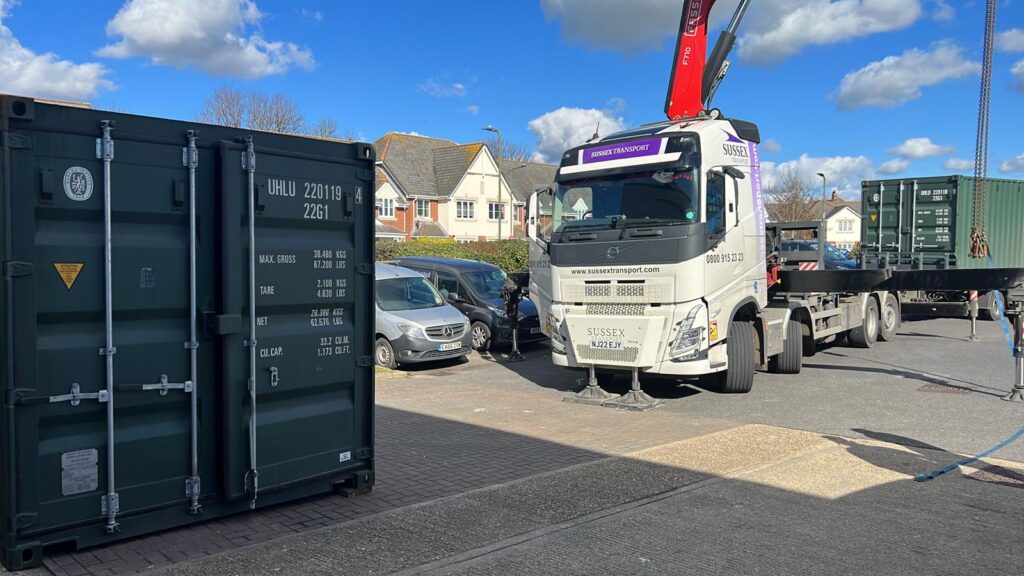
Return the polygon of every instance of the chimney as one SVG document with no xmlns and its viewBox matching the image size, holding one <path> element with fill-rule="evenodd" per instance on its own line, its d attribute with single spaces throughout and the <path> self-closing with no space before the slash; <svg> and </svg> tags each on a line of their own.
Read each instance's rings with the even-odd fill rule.
<svg viewBox="0 0 1024 576">
<path fill-rule="evenodd" d="M 837 190 L 833 188 L 831 195 L 831 200 L 834 201 L 838 201 L 842 200 L 839 196 Z"/>
</svg>

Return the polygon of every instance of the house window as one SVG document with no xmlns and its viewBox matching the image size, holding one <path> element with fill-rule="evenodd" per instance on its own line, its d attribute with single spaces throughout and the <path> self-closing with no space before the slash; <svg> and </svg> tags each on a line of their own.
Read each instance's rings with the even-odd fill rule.
<svg viewBox="0 0 1024 576">
<path fill-rule="evenodd" d="M 488 219 L 494 221 L 505 218 L 505 205 L 501 203 L 490 202 L 488 205 Z"/>
<path fill-rule="evenodd" d="M 853 232 L 853 220 L 841 220 L 838 224 L 838 228 L 839 232 Z"/>
<path fill-rule="evenodd" d="M 422 219 L 430 219 L 430 200 L 416 199 L 416 217 Z"/>
<path fill-rule="evenodd" d="M 395 200 L 392 198 L 382 198 L 381 201 L 379 211 L 380 217 L 384 218 L 388 218 L 392 219 L 395 218 Z"/>
<path fill-rule="evenodd" d="M 475 201 L 457 201 L 457 211 L 456 218 L 462 220 L 471 220 L 475 219 Z"/>
</svg>

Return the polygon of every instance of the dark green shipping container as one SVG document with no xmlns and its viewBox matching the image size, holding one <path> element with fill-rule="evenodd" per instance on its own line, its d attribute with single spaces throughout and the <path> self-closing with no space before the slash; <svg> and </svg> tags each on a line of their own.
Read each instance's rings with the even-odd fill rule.
<svg viewBox="0 0 1024 576">
<path fill-rule="evenodd" d="M 2 322 L 3 388 L 0 525 L 4 566 L 14 569 L 37 565 L 46 546 L 86 547 L 336 489 L 363 490 L 373 483 L 373 148 L 368 145 L 335 142 L 119 114 L 0 96 L 2 139 Z"/>
<path fill-rule="evenodd" d="M 862 222 L 861 247 L 866 267 L 875 267 L 885 263 L 902 268 L 988 268 L 987 259 L 970 259 L 969 254 L 973 212 L 974 178 L 963 176 L 944 176 L 909 179 L 862 181 Z M 995 267 L 1024 267 L 1024 181 L 999 179 L 989 179 L 986 207 L 986 235 Z"/>
</svg>

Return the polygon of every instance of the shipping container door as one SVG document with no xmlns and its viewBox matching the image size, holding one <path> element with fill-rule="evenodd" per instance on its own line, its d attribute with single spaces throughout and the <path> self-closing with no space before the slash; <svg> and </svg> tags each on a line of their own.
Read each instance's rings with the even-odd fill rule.
<svg viewBox="0 0 1024 576">
<path fill-rule="evenodd" d="M 903 232 L 905 251 L 929 254 L 945 254 L 954 252 L 954 234 L 956 222 L 955 208 L 957 191 L 956 180 L 942 178 L 916 180 L 908 184 L 912 192 L 905 195 L 905 208 L 909 214 L 913 215 Z"/>
<path fill-rule="evenodd" d="M 50 130 L 25 126 L 31 145 L 12 151 L 13 248 L 16 259 L 34 264 L 30 281 L 16 282 L 13 297 L 17 304 L 14 324 L 16 487 L 20 539 L 79 523 L 94 522 L 98 535 L 104 532 L 102 519 L 108 491 L 108 426 L 113 430 L 116 507 L 120 515 L 167 506 L 186 506 L 185 487 L 190 474 L 191 421 L 189 342 L 189 237 L 186 170 L 181 162 L 185 133 L 178 134 L 179 141 L 150 142 L 146 131 L 126 124 L 113 131 L 114 152 L 110 162 L 113 349 L 107 347 L 104 200 L 104 164 L 97 156 L 100 124 L 59 119 Z M 107 355 L 112 356 L 113 395 L 107 395 Z M 206 422 L 211 421 L 210 400 L 205 398 Z M 106 410 L 112 399 L 115 409 L 112 421 Z M 212 282 L 200 288 L 210 299 Z M 204 237 L 213 238 L 208 218 Z M 213 263 L 207 259 L 203 267 L 212 273 Z M 206 209 L 212 209 L 212 197 L 207 197 Z"/>
<path fill-rule="evenodd" d="M 228 317 L 239 318 L 238 332 L 224 339 L 225 443 L 226 490 L 232 498 L 246 497 L 253 505 L 256 493 L 264 493 L 299 481 L 328 476 L 368 456 L 371 411 L 365 409 L 372 391 L 368 382 L 372 312 L 366 306 L 354 307 L 354 303 L 372 291 L 372 240 L 366 222 L 372 222 L 372 163 L 310 154 L 293 154 L 260 146 L 259 134 L 252 145 L 224 142 L 221 147 L 222 166 L 224 289 L 222 307 Z M 250 303 L 254 297 L 255 315 L 250 315 Z M 256 239 L 250 254 L 250 237 Z"/>
<path fill-rule="evenodd" d="M 890 181 L 866 182 L 862 188 L 865 221 L 863 225 L 862 243 L 868 251 L 896 252 L 900 244 L 900 224 L 903 216 L 902 211 L 899 182 Z"/>
</svg>

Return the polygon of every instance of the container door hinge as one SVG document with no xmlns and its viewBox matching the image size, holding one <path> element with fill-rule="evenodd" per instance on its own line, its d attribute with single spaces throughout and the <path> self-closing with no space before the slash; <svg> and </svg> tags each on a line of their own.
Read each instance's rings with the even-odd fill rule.
<svg viewBox="0 0 1024 576">
<path fill-rule="evenodd" d="M 356 450 L 356 458 L 363 459 L 368 459 L 373 457 L 374 449 L 368 447 L 367 448 L 363 448 Z"/>
<path fill-rule="evenodd" d="M 34 264 L 29 262 L 15 261 L 3 261 L 3 275 L 10 278 L 28 276 L 34 274 Z"/>
<path fill-rule="evenodd" d="M 3 147 L 13 149 L 28 149 L 32 147 L 32 139 L 28 136 L 13 132 L 3 131 L 5 132 L 0 133 L 0 143 Z"/>
<path fill-rule="evenodd" d="M 357 365 L 361 367 L 365 367 L 372 366 L 374 362 L 372 356 L 361 356 L 356 361 Z"/>
<path fill-rule="evenodd" d="M 374 272 L 374 265 L 367 263 L 362 263 L 356 266 L 356 273 L 367 275 L 372 275 Z"/>
<path fill-rule="evenodd" d="M 115 514 L 119 513 L 119 497 L 118 493 L 112 493 L 101 497 L 101 515 L 108 515 L 108 510 L 112 508 L 112 512 Z"/>
<path fill-rule="evenodd" d="M 191 477 L 186 479 L 185 496 L 188 498 L 198 498 L 201 493 L 201 482 L 199 477 Z"/>
<path fill-rule="evenodd" d="M 16 532 L 24 528 L 34 525 L 38 522 L 38 515 L 33 513 L 22 513 L 20 514 L 15 514 L 9 518 L 8 527 L 8 532 Z"/>
</svg>

